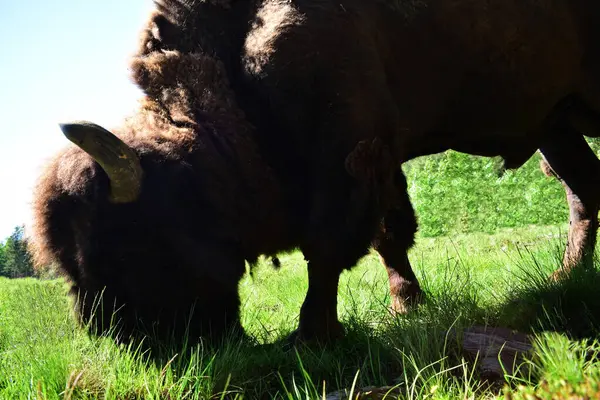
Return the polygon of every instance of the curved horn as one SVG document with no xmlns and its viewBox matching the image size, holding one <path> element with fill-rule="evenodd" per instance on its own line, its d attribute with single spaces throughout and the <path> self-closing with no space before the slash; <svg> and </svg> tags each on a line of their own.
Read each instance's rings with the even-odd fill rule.
<svg viewBox="0 0 600 400">
<path fill-rule="evenodd" d="M 99 164 L 109 177 L 111 192 L 110 201 L 117 203 L 126 203 L 135 201 L 139 196 L 143 172 L 139 159 L 135 152 L 126 144 L 109 131 L 96 124 L 86 121 L 77 121 L 59 124 L 61 130 L 68 139 L 87 153 Z"/>
</svg>

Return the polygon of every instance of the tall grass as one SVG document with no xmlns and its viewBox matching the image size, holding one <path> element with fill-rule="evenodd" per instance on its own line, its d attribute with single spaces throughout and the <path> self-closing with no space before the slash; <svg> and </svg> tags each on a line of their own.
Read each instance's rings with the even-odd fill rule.
<svg viewBox="0 0 600 400">
<path fill-rule="evenodd" d="M 596 342 L 580 340 L 596 337 L 597 332 L 593 317 L 599 316 L 599 307 L 583 311 L 580 301 L 595 304 L 598 279 L 594 269 L 583 269 L 570 280 L 551 285 L 541 278 L 557 267 L 560 256 L 557 228 L 529 228 L 503 231 L 494 235 L 464 235 L 451 238 L 420 238 L 410 257 L 427 294 L 427 303 L 405 316 L 391 316 L 386 309 L 389 299 L 385 272 L 374 255 L 366 257 L 355 270 L 342 274 L 339 293 L 339 312 L 348 334 L 341 342 L 327 348 L 301 346 L 294 348 L 285 345 L 285 338 L 297 325 L 297 317 L 306 289 L 306 269 L 301 254 L 293 253 L 282 256 L 282 269 L 276 272 L 266 264 L 259 265 L 253 276 L 247 275 L 240 284 L 243 325 L 256 340 L 258 345 L 229 340 L 217 350 L 200 345 L 189 348 L 167 348 L 161 361 L 152 360 L 135 348 L 119 347 L 107 338 L 90 338 L 73 322 L 63 281 L 0 280 L 0 399 L 46 398 L 51 399 L 171 399 L 244 398 L 313 399 L 338 389 L 354 391 L 367 386 L 393 386 L 388 398 L 441 398 L 490 398 L 502 395 L 502 391 L 481 380 L 476 367 L 463 357 L 460 346 L 447 332 L 478 323 L 524 328 L 538 335 L 536 351 L 529 360 L 531 375 L 506 376 L 506 384 L 511 396 L 526 396 L 528 391 L 559 390 L 585 390 L 600 372 L 596 355 L 600 347 Z M 580 325 L 573 325 L 573 318 L 580 319 Z"/>
<path fill-rule="evenodd" d="M 240 283 L 243 325 L 256 341 L 256 345 L 229 339 L 217 350 L 201 344 L 193 347 L 165 347 L 160 358 L 150 358 L 139 349 L 115 345 L 110 339 L 89 337 L 74 323 L 63 280 L 0 279 L 0 399 L 169 399 L 244 398 L 313 399 L 340 388 L 352 393 L 365 386 L 393 386 L 389 397 L 451 399 L 502 396 L 503 391 L 481 380 L 476 367 L 464 358 L 459 344 L 448 335 L 448 331 L 476 324 L 503 325 L 537 334 L 536 350 L 527 362 L 531 375 L 506 376 L 504 393 L 511 398 L 547 398 L 553 392 L 598 395 L 598 325 L 600 314 L 597 268 L 580 269 L 569 280 L 550 284 L 545 277 L 559 266 L 568 214 L 563 190 L 557 181 L 543 176 L 538 168 L 539 156 L 535 156 L 521 169 L 498 176 L 499 161 L 449 152 L 412 161 L 404 167 L 420 224 L 416 247 L 410 251 L 410 258 L 427 296 L 427 303 L 405 316 L 391 316 L 387 309 L 389 297 L 386 273 L 374 255 L 366 257 L 357 268 L 341 275 L 338 310 L 348 332 L 345 339 L 327 348 L 285 346 L 285 339 L 298 324 L 298 313 L 307 289 L 306 265 L 300 253 L 283 254 L 281 272 L 262 264 Z"/>
</svg>

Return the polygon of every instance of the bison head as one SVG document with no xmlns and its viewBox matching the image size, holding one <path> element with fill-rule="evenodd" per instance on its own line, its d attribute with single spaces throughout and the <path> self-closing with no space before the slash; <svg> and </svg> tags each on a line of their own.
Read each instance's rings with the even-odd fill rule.
<svg viewBox="0 0 600 400">
<path fill-rule="evenodd" d="M 136 131 L 147 129 L 140 122 L 130 131 L 123 132 L 120 138 L 100 126 L 87 122 L 61 124 L 62 133 L 76 145 L 66 149 L 50 162 L 39 181 L 34 197 L 34 219 L 32 242 L 35 258 L 38 264 L 54 262 L 70 281 L 76 310 L 81 322 L 97 333 L 110 331 L 125 341 L 150 332 L 154 338 L 183 337 L 187 330 L 191 341 L 203 336 L 216 337 L 230 328 L 240 328 L 238 312 L 239 304 L 237 285 L 245 270 L 244 259 L 232 227 L 222 220 L 215 197 L 216 189 L 208 196 L 210 180 L 205 177 L 196 160 L 207 155 L 198 153 L 201 147 L 193 135 L 184 140 L 179 136 L 159 136 Z M 147 125 L 156 130 L 158 116 L 152 115 Z"/>
</svg>

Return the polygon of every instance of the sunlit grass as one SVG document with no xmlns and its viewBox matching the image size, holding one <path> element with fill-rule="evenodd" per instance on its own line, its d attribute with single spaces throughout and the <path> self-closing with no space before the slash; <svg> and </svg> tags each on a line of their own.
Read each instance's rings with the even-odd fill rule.
<svg viewBox="0 0 600 400">
<path fill-rule="evenodd" d="M 152 361 L 134 348 L 118 347 L 108 338 L 90 338 L 73 322 L 63 281 L 12 280 L 0 279 L 0 399 L 38 398 L 51 399 L 155 399 L 266 398 L 294 399 L 321 398 L 324 393 L 344 388 L 349 391 L 368 386 L 396 386 L 404 398 L 488 398 L 504 395 L 497 386 L 489 387 L 479 377 L 476 367 L 462 358 L 459 346 L 447 336 L 448 330 L 478 324 L 502 325 L 538 333 L 536 351 L 529 361 L 531 374 L 506 378 L 506 383 L 519 399 L 528 391 L 577 390 L 598 391 L 594 381 L 599 375 L 596 319 L 600 314 L 597 288 L 600 281 L 595 269 L 579 270 L 566 282 L 549 284 L 545 277 L 559 266 L 563 241 L 556 227 L 531 227 L 500 232 L 491 236 L 477 234 L 434 239 L 420 237 L 410 257 L 427 294 L 428 302 L 407 316 L 393 317 L 386 311 L 389 300 L 386 272 L 374 255 L 366 257 L 357 268 L 342 275 L 339 292 L 339 312 L 347 331 L 347 337 L 336 345 L 325 349 L 314 347 L 291 348 L 284 346 L 285 337 L 296 327 L 298 313 L 306 291 L 306 266 L 300 253 L 281 255 L 282 269 L 276 272 L 265 262 L 240 283 L 243 308 L 243 325 L 259 344 L 252 345 L 231 340 L 218 350 L 202 346 L 167 349 L 160 362 Z"/>
</svg>

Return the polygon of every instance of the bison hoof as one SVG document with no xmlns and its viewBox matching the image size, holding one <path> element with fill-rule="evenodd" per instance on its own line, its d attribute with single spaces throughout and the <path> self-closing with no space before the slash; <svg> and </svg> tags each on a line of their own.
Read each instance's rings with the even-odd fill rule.
<svg viewBox="0 0 600 400">
<path fill-rule="evenodd" d="M 332 343 L 344 337 L 345 333 L 343 325 L 339 321 L 335 321 L 335 323 L 325 324 L 316 328 L 314 327 L 310 328 L 301 326 L 293 332 L 290 335 L 287 339 L 287 344 L 290 346 L 295 346 L 301 344 L 313 344 L 311 343 L 325 344 Z"/>
<path fill-rule="evenodd" d="M 559 282 L 564 280 L 569 277 L 570 271 L 571 273 L 571 268 L 569 268 L 561 267 L 553 272 L 549 277 L 550 282 L 558 283 Z"/>
<path fill-rule="evenodd" d="M 418 284 L 408 284 L 402 289 L 401 293 L 392 296 L 390 308 L 393 315 L 404 315 L 406 314 L 419 305 L 425 303 L 425 295 Z"/>
<path fill-rule="evenodd" d="M 549 275 L 549 281 L 555 283 L 560 281 L 564 278 L 565 278 L 567 274 L 565 272 L 562 268 L 555 271 Z"/>
</svg>

